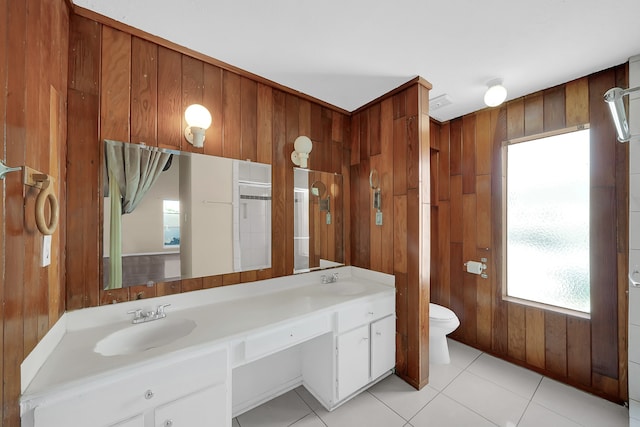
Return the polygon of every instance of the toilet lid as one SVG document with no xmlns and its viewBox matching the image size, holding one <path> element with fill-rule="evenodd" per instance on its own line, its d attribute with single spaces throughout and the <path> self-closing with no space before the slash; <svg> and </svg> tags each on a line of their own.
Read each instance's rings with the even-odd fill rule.
<svg viewBox="0 0 640 427">
<path fill-rule="evenodd" d="M 453 311 L 445 307 L 436 304 L 430 303 L 429 310 L 429 316 L 431 319 L 442 320 L 449 320 L 453 319 L 457 317 Z"/>
</svg>

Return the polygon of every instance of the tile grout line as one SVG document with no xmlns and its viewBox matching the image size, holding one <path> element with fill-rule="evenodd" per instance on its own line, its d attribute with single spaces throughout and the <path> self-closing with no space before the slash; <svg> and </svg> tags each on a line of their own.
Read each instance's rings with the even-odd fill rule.
<svg viewBox="0 0 640 427">
<path fill-rule="evenodd" d="M 329 427 L 328 426 L 325 422 L 320 416 L 306 401 L 300 394 L 297 389 L 293 389 L 293 390 L 296 394 L 307 406 L 311 411 L 311 413 L 315 414 L 316 416 L 325 427 Z M 305 417 L 309 415 L 308 413 Z M 301 420 L 296 421 L 297 422 Z"/>
<path fill-rule="evenodd" d="M 368 389 L 364 391 L 368 393 L 372 396 L 372 397 L 381 403 L 390 410 L 397 415 L 403 420 L 405 421 L 405 424 L 409 422 L 409 420 L 405 419 L 402 415 L 397 412 L 392 408 L 385 402 L 370 391 L 370 389 Z M 423 408 L 419 409 L 422 410 L 422 409 Z"/>
<path fill-rule="evenodd" d="M 479 376 L 468 370 L 468 368 L 482 356 L 482 355 L 486 353 L 481 351 L 465 368 L 462 368 L 461 372 L 457 375 L 444 387 L 440 393 L 447 398 L 450 399 L 473 413 L 477 415 L 491 424 L 498 427 L 498 425 L 484 416 L 473 409 L 468 407 L 463 403 L 459 401 L 454 397 L 444 393 L 444 392 L 462 373 L 466 372 L 474 377 L 486 380 L 484 377 Z M 518 396 L 518 394 L 514 393 L 507 389 L 489 380 L 487 380 L 493 384 L 501 388 Z M 454 366 L 459 368 L 459 366 L 455 365 Z"/>
<path fill-rule="evenodd" d="M 521 424 L 522 420 L 527 412 L 527 411 L 533 402 L 533 399 L 539 388 L 545 376 L 541 376 L 541 377 L 534 391 L 534 392 L 528 402 L 516 425 L 517 426 Z"/>
</svg>

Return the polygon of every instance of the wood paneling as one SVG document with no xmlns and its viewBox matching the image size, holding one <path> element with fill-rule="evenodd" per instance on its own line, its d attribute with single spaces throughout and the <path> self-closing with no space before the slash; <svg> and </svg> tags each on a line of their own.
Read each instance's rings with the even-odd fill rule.
<svg viewBox="0 0 640 427">
<path fill-rule="evenodd" d="M 157 115 L 158 75 L 157 65 L 158 55 L 158 46 L 150 42 L 135 37 L 132 39 L 131 52 L 131 143 L 138 143 L 143 142 L 150 146 L 158 146 L 156 119 Z"/>
<path fill-rule="evenodd" d="M 107 138 L 122 141 L 130 141 L 130 113 L 131 57 L 131 36 L 123 32 L 106 27 L 102 27 L 101 80 L 100 95 L 100 125 L 101 139 Z"/>
<path fill-rule="evenodd" d="M 182 123 L 182 117 L 185 111 L 181 109 L 181 83 L 182 85 L 181 71 L 182 63 L 180 54 L 164 47 L 158 46 L 158 94 L 157 98 L 158 106 L 157 128 L 158 146 L 165 148 L 180 149 L 184 138 Z"/>
<path fill-rule="evenodd" d="M 524 119 L 525 135 L 535 135 L 543 132 L 544 128 L 544 101 L 541 93 L 526 96 L 524 100 Z"/>
<path fill-rule="evenodd" d="M 545 313 L 540 309 L 532 307 L 525 307 L 525 323 L 524 327 L 526 344 L 525 350 L 527 363 L 538 368 L 545 368 Z"/>
<path fill-rule="evenodd" d="M 87 64 L 68 62 L 68 44 L 76 35 L 69 33 L 69 6 L 62 0 L 43 2 L 36 0 L 2 0 L 0 4 L 0 60 L 0 80 L 4 89 L 0 102 L 0 150 L 3 162 L 12 167 L 26 165 L 50 175 L 54 180 L 54 191 L 60 202 L 60 214 L 64 219 L 66 192 L 66 153 L 65 138 L 67 123 L 67 86 L 94 88 L 96 81 L 79 79 L 69 83 L 66 77 Z M 3 249 L 0 265 L 0 291 L 2 298 L 0 341 L 2 352 L 0 374 L 2 378 L 0 420 L 1 426 L 16 426 L 20 424 L 19 398 L 21 389 L 20 364 L 37 343 L 59 318 L 64 310 L 64 276 L 66 223 L 62 219 L 52 237 L 52 265 L 40 268 L 40 255 L 42 248 L 42 236 L 36 227 L 33 212 L 37 190 L 23 185 L 21 173 L 9 173 L 0 185 L 0 244 Z"/>
<path fill-rule="evenodd" d="M 499 108 L 483 110 L 445 123 L 432 125 L 439 134 L 438 176 L 437 239 L 432 242 L 432 262 L 439 265 L 433 277 L 432 300 L 453 309 L 461 320 L 461 325 L 451 336 L 465 343 L 567 383 L 616 401 L 626 400 L 626 317 L 627 303 L 625 294 L 628 248 L 626 244 L 628 232 L 627 204 L 628 190 L 627 146 L 615 143 L 615 132 L 602 96 L 608 88 L 626 85 L 626 67 L 620 66 L 512 101 Z M 590 319 L 548 309 L 519 304 L 503 298 L 505 280 L 503 219 L 505 214 L 504 144 L 506 140 L 589 123 L 591 131 L 590 249 L 591 309 Z M 487 280 L 467 274 L 460 267 L 465 260 L 488 258 Z"/>
<path fill-rule="evenodd" d="M 431 175 L 430 166 L 430 133 L 428 112 L 424 108 L 430 87 L 425 81 L 417 80 L 353 113 L 351 121 L 352 136 L 350 161 L 351 165 L 351 261 L 353 265 L 394 274 L 396 278 L 397 350 L 396 373 L 416 388 L 424 386 L 428 380 L 428 312 L 430 267 L 431 211 L 430 191 L 428 187 Z M 383 225 L 376 225 L 372 204 L 372 191 L 369 184 L 369 173 L 374 168 L 379 172 L 382 197 Z"/>
<path fill-rule="evenodd" d="M 70 72 L 78 83 L 69 89 L 69 114 L 80 122 L 68 136 L 69 149 L 68 168 L 70 186 L 67 217 L 71 232 L 67 244 L 67 310 L 126 300 L 171 294 L 293 274 L 293 166 L 290 159 L 294 139 L 303 132 L 312 138 L 314 146 L 310 162 L 312 168 L 329 173 L 349 171 L 343 162 L 350 149 L 343 144 L 351 141 L 349 116 L 288 92 L 284 92 L 240 74 L 144 38 L 142 34 L 134 35 L 84 18 L 74 17 L 71 26 Z M 144 141 L 152 145 L 272 164 L 272 268 L 262 270 L 157 284 L 152 295 L 137 288 L 103 292 L 94 283 L 100 283 L 102 203 L 100 187 L 101 179 L 101 139 L 115 139 L 125 141 Z M 202 103 L 212 113 L 212 126 L 207 130 L 204 148 L 194 148 L 183 136 L 185 107 L 193 103 Z M 340 229 L 346 219 L 332 211 L 332 225 L 325 227 L 326 238 L 320 240 L 322 254 L 335 256 L 335 250 L 347 247 L 349 240 Z M 331 207 L 339 210 L 345 202 L 336 194 Z M 343 176 L 343 188 L 350 186 L 350 173 Z M 368 168 L 363 168 L 362 172 L 368 181 Z"/>
</svg>

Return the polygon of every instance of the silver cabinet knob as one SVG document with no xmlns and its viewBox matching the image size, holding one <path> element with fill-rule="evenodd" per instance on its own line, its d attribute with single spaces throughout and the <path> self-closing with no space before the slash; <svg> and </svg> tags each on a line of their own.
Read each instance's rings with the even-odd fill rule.
<svg viewBox="0 0 640 427">
<path fill-rule="evenodd" d="M 173 425 L 173 421 L 169 419 L 164 422 L 164 427 L 172 427 Z"/>
<path fill-rule="evenodd" d="M 145 393 L 145 399 L 149 400 L 149 399 L 153 398 L 154 394 L 152 391 L 153 390 L 147 390 Z"/>
</svg>

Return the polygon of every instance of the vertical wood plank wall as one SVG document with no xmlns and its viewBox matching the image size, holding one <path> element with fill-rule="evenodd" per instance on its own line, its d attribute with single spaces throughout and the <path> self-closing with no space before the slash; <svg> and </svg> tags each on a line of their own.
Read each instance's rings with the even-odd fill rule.
<svg viewBox="0 0 640 427">
<path fill-rule="evenodd" d="M 343 174 L 343 187 L 349 188 L 350 119 L 348 115 L 154 42 L 75 14 L 70 19 L 69 115 L 76 124 L 68 134 L 68 176 L 67 309 L 72 310 L 102 304 L 175 293 L 287 275 L 293 273 L 293 165 L 290 160 L 294 139 L 301 134 L 309 136 L 314 144 L 308 167 L 319 171 Z M 197 152 L 230 158 L 270 163 L 273 168 L 272 215 L 272 269 L 244 272 L 158 284 L 152 288 L 141 286 L 109 291 L 100 291 L 102 201 L 100 188 L 101 176 L 101 147 L 103 138 Z M 183 114 L 186 106 L 200 102 L 210 110 L 214 124 L 207 130 L 204 148 L 196 149 L 185 140 Z M 327 229 L 335 232 L 337 227 Z"/>
<path fill-rule="evenodd" d="M 433 123 L 437 150 L 432 151 L 438 175 L 432 188 L 437 194 L 433 214 L 437 219 L 436 235 L 432 241 L 432 301 L 453 308 L 462 324 L 451 336 L 457 340 L 560 380 L 614 400 L 627 400 L 626 348 L 627 278 L 627 251 L 628 144 L 617 144 L 612 122 L 602 96 L 607 89 L 616 86 L 626 87 L 626 67 L 620 66 L 512 101 L 500 108 L 483 110 L 445 123 Z M 505 301 L 502 297 L 503 240 L 502 231 L 504 204 L 502 197 L 502 141 L 587 123 L 591 126 L 591 320 Z M 463 272 L 463 262 L 488 257 L 488 280 Z M 540 173 L 544 173 L 544 165 L 540 165 Z"/>
<path fill-rule="evenodd" d="M 345 263 L 396 274 L 398 285 L 398 373 L 418 388 L 428 379 L 428 325 L 429 275 L 432 300 L 454 308 L 463 321 L 455 339 L 614 400 L 626 398 L 626 248 L 627 146 L 615 143 L 615 135 L 600 96 L 608 87 L 626 85 L 625 67 L 608 70 L 511 102 L 504 108 L 482 111 L 443 124 L 427 120 L 428 89 L 419 83 L 349 115 L 140 37 L 69 13 L 69 1 L 0 0 L 0 79 L 4 92 L 0 100 L 3 160 L 10 166 L 28 165 L 54 176 L 63 219 L 53 237 L 52 266 L 38 267 L 42 236 L 35 230 L 32 213 L 35 193 L 23 186 L 16 172 L 0 182 L 2 260 L 0 267 L 2 358 L 2 426 L 19 426 L 20 363 L 64 311 L 129 299 L 129 291 L 103 295 L 98 291 L 101 234 L 100 139 L 106 137 L 190 150 L 182 135 L 182 107 L 198 100 L 209 107 L 215 124 L 208 132 L 204 153 L 272 163 L 276 186 L 291 188 L 292 174 L 288 159 L 294 137 L 307 133 L 314 141 L 311 168 L 344 174 Z M 502 215 L 500 142 L 506 139 L 586 122 L 591 123 L 595 163 L 593 177 L 594 240 L 604 243 L 593 253 L 592 314 L 591 321 L 503 302 L 499 261 L 504 251 L 499 234 Z M 283 275 L 292 270 L 292 192 L 274 191 L 274 264 L 270 270 L 204 278 L 131 290 L 131 295 L 144 297 Z M 382 175 L 384 226 L 376 227 L 367 175 L 374 166 Z M 490 280 L 465 277 L 460 266 L 466 258 L 483 256 L 490 259 Z"/>
<path fill-rule="evenodd" d="M 428 317 L 430 246 L 429 152 L 430 139 L 429 134 L 428 97 L 430 85 L 419 78 L 394 93 L 355 111 L 352 117 L 351 140 L 351 259 L 352 265 L 395 275 L 397 292 L 396 297 L 397 330 L 396 339 L 396 373 L 417 389 L 428 383 Z M 378 171 L 382 200 L 383 224 L 375 224 L 375 211 L 372 206 L 373 195 L 369 179 L 370 172 L 374 169 Z"/>
<path fill-rule="evenodd" d="M 19 426 L 20 422 L 18 402 L 21 388 L 19 365 L 64 311 L 64 269 L 66 230 L 64 218 L 66 145 L 65 140 L 67 121 L 66 103 L 69 7 L 64 0 L 47 1 L 33 0 L 0 0 L 0 84 L 0 150 L 3 162 L 12 167 L 27 165 L 52 176 L 54 180 L 54 191 L 60 202 L 60 222 L 52 237 L 51 266 L 40 267 L 42 235 L 35 226 L 34 209 L 37 191 L 22 184 L 21 172 L 11 172 L 0 183 L 0 243 L 1 247 L 0 278 L 0 292 L 3 304 L 0 310 L 2 359 L 0 374 L 2 379 L 0 421 L 1 426 Z"/>
</svg>

